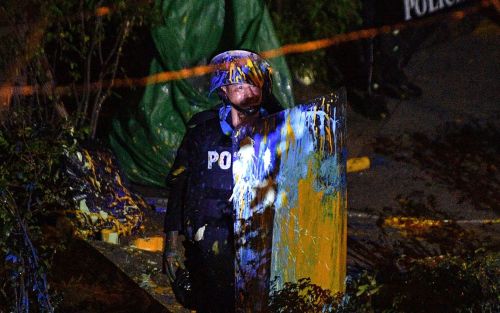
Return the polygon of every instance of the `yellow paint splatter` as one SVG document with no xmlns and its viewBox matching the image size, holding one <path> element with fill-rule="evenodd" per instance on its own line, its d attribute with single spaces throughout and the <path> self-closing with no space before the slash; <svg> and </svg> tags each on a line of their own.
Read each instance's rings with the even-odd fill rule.
<svg viewBox="0 0 500 313">
<path fill-rule="evenodd" d="M 288 200 L 287 193 L 283 192 L 280 194 L 281 200 L 280 198 L 281 202 L 281 205 L 285 207 L 288 206 Z"/>
<path fill-rule="evenodd" d="M 172 174 L 173 176 L 177 176 L 186 170 L 187 169 L 183 166 L 178 167 L 180 168 L 175 169 L 173 173 Z"/>
<path fill-rule="evenodd" d="M 295 143 L 296 141 L 295 133 L 291 124 L 291 116 L 288 116 L 286 122 L 286 139 L 287 137 L 286 144 L 286 153 L 288 153 L 290 145 L 290 142 Z"/>
<path fill-rule="evenodd" d="M 212 246 L 212 252 L 216 255 L 220 254 L 219 253 L 219 246 L 218 241 L 215 241 Z"/>
<path fill-rule="evenodd" d="M 384 226 L 387 226 L 400 229 L 408 228 L 424 230 L 433 227 L 438 227 L 443 225 L 443 221 L 439 220 L 421 219 L 416 218 L 412 217 L 392 217 L 384 219 Z"/>
<path fill-rule="evenodd" d="M 362 171 L 367 169 L 370 168 L 371 160 L 367 157 L 360 157 L 356 158 L 351 158 L 347 160 L 347 171 L 348 173 Z"/>
<path fill-rule="evenodd" d="M 299 181 L 298 188 L 298 198 L 296 206 L 290 209 L 290 213 L 281 224 L 281 230 L 278 246 L 279 259 L 284 260 L 289 259 L 288 264 L 280 264 L 284 281 L 296 280 L 310 276 L 312 283 L 334 292 L 343 291 L 346 272 L 347 240 L 347 197 L 339 192 L 333 195 L 326 195 L 321 191 L 316 191 L 314 187 L 313 162 L 309 162 L 307 176 Z"/>
</svg>

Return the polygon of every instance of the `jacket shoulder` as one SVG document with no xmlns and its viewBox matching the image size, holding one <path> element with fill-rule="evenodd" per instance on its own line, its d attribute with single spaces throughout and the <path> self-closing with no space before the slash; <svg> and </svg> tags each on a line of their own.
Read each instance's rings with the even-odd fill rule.
<svg viewBox="0 0 500 313">
<path fill-rule="evenodd" d="M 218 121 L 218 108 L 208 110 L 197 113 L 188 121 L 187 126 L 189 128 L 193 128 L 201 124 L 203 124 L 210 120 L 217 119 Z"/>
</svg>

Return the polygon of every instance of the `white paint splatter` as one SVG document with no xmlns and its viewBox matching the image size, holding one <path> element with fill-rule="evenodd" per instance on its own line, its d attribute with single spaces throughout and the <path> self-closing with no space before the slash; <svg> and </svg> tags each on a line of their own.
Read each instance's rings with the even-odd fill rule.
<svg viewBox="0 0 500 313">
<path fill-rule="evenodd" d="M 274 189 L 269 189 L 266 193 L 264 198 L 263 201 L 263 206 L 266 207 L 271 205 L 274 203 L 276 196 L 276 191 L 275 193 Z"/>
<path fill-rule="evenodd" d="M 264 167 L 264 171 L 268 172 L 270 168 L 271 164 L 271 153 L 269 149 L 270 148 L 267 148 L 264 153 L 263 157 Z"/>
<path fill-rule="evenodd" d="M 237 207 L 239 203 L 249 203 L 255 196 L 255 190 L 256 184 L 259 181 L 255 175 L 256 156 L 252 141 L 251 143 L 241 147 L 237 153 L 237 160 L 233 162 L 233 173 L 234 183 L 233 192 L 230 199 Z M 246 212 L 245 216 L 237 216 L 237 218 L 247 218 L 251 216 L 251 212 Z"/>
<path fill-rule="evenodd" d="M 199 228 L 196 233 L 194 237 L 194 240 L 197 241 L 203 240 L 204 234 L 207 224 L 205 224 L 205 225 Z"/>
</svg>

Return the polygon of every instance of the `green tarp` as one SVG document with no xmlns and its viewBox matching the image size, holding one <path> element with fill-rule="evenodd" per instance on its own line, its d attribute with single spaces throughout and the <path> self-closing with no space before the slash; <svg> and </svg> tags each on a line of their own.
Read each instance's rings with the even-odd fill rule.
<svg viewBox="0 0 500 313">
<path fill-rule="evenodd" d="M 258 52 L 280 47 L 268 10 L 262 0 L 213 0 L 209 1 L 189 0 L 161 0 L 157 2 L 163 13 L 162 25 L 152 30 L 152 35 L 159 56 L 151 61 L 150 74 L 207 64 L 216 53 L 231 49 L 247 49 Z M 194 113 L 216 106 L 218 102 L 216 95 L 208 99 L 209 75 L 180 80 L 171 81 L 147 86 L 137 109 L 129 110 L 125 116 L 114 119 L 110 136 L 110 143 L 119 161 L 129 180 L 137 184 L 162 187 L 185 131 L 185 125 Z M 269 59 L 273 69 L 273 93 L 286 108 L 293 104 L 290 73 L 283 57 Z"/>
</svg>

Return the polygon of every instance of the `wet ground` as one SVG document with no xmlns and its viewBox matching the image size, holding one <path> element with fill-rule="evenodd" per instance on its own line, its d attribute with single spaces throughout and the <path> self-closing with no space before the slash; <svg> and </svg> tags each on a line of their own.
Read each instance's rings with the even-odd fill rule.
<svg viewBox="0 0 500 313">
<path fill-rule="evenodd" d="M 500 163 L 500 94 L 498 87 L 500 68 L 498 47 L 500 43 L 499 28 L 484 18 L 471 34 L 453 36 L 445 42 L 430 42 L 426 48 L 415 55 L 407 68 L 410 78 L 424 90 L 422 98 L 403 101 L 390 101 L 391 116 L 387 120 L 375 122 L 350 113 L 349 136 L 350 152 L 355 156 L 367 155 L 377 162 L 367 171 L 348 174 L 350 241 L 350 265 L 354 264 L 353 252 L 357 249 L 362 251 L 373 264 L 372 253 L 390 248 L 389 254 L 403 254 L 423 257 L 431 255 L 456 254 L 483 246 L 498 250 L 500 246 L 500 173 L 497 168 Z M 411 226 L 403 228 L 383 221 L 389 217 L 410 217 L 419 219 Z M 370 227 L 369 218 L 379 217 L 377 226 L 371 231 L 362 230 Z M 449 221 L 446 225 L 433 226 L 431 221 Z M 384 233 L 386 229 L 398 230 L 397 235 Z"/>
<path fill-rule="evenodd" d="M 409 77 L 425 91 L 421 98 L 403 101 L 390 100 L 390 117 L 381 121 L 370 120 L 348 110 L 348 148 L 350 157 L 367 156 L 376 161 L 369 170 L 348 174 L 349 213 L 348 232 L 348 260 L 350 275 L 364 269 L 376 270 L 405 271 L 405 261 L 447 255 L 461 255 L 480 248 L 493 251 L 500 251 L 500 121 L 500 93 L 498 87 L 500 68 L 500 31 L 498 27 L 484 18 L 472 33 L 458 34 L 451 32 L 444 41 L 430 39 L 426 47 L 414 56 L 407 68 Z M 59 259 L 59 268 L 72 268 L 60 273 L 54 284 L 65 291 L 65 299 L 61 304 L 63 312 L 184 312 L 175 301 L 165 277 L 161 273 L 161 253 L 137 250 L 130 246 L 131 238 L 123 238 L 120 245 L 113 245 L 102 242 L 76 242 Z M 161 235 L 161 215 L 150 211 L 144 236 Z"/>
</svg>

